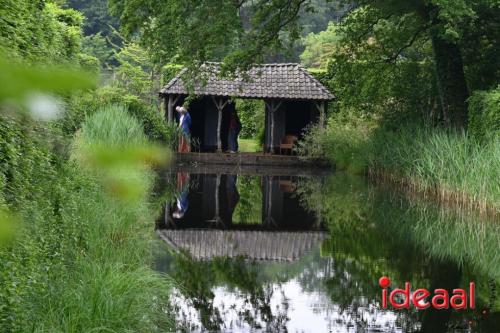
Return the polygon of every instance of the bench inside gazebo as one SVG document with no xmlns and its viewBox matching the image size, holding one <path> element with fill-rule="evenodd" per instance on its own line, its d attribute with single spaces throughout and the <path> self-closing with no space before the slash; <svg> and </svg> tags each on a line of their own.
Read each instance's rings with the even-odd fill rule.
<svg viewBox="0 0 500 333">
<path fill-rule="evenodd" d="M 185 68 L 160 91 L 160 97 L 164 99 L 166 122 L 175 122 L 174 111 L 176 106 L 183 104 L 186 97 L 191 93 L 198 97 L 189 106 L 189 111 L 192 119 L 191 136 L 198 144 L 197 149 L 202 152 L 221 152 L 227 148 L 227 137 L 230 111 L 235 110 L 234 98 L 251 99 L 257 99 L 265 101 L 265 136 L 263 152 L 277 153 L 293 138 L 300 138 L 305 127 L 314 122 L 319 122 L 323 127 L 328 102 L 334 99 L 333 94 L 308 72 L 298 64 L 288 63 L 263 64 L 254 66 L 243 75 L 238 75 L 232 78 L 220 78 L 220 63 L 206 63 L 200 67 L 204 83 L 194 83 L 189 91 L 183 80 L 187 71 Z"/>
</svg>

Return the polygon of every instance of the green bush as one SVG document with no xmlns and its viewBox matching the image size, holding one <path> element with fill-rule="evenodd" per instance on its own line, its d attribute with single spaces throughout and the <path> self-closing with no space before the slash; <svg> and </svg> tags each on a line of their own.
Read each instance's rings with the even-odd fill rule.
<svg viewBox="0 0 500 333">
<path fill-rule="evenodd" d="M 159 113 L 155 108 L 146 105 L 138 99 L 131 98 L 126 102 L 128 107 L 128 112 L 141 122 L 142 125 L 146 134 L 150 140 L 165 143 L 171 146 L 175 145 L 178 128 L 173 124 L 167 124 L 163 114 Z"/>
<path fill-rule="evenodd" d="M 236 102 L 236 109 L 242 125 L 242 128 L 240 133 L 240 137 L 248 139 L 255 138 L 264 130 L 265 112 L 264 102 L 259 100 L 237 99 Z"/>
<path fill-rule="evenodd" d="M 490 91 L 477 91 L 469 98 L 469 124 L 468 128 L 471 135 L 481 140 L 486 138 L 486 137 L 498 135 L 500 132 L 500 86 L 495 89 Z"/>
<path fill-rule="evenodd" d="M 94 92 L 87 92 L 75 95 L 71 97 L 68 103 L 68 107 L 64 117 L 59 124 L 65 134 L 71 135 L 80 129 L 82 123 L 87 117 L 92 115 L 101 107 L 107 105 L 124 105 L 129 113 L 137 119 L 143 127 L 145 133 L 150 140 L 160 142 L 171 145 L 175 144 L 177 127 L 167 124 L 162 114 L 152 107 L 143 102 L 139 97 L 129 94 L 123 89 L 115 87 L 106 86 L 98 89 Z"/>
<path fill-rule="evenodd" d="M 78 54 L 78 61 L 83 70 L 89 71 L 89 72 L 97 74 L 100 72 L 101 65 L 99 59 L 93 56 L 82 53 Z"/>
<path fill-rule="evenodd" d="M 368 163 L 368 152 L 371 132 L 376 125 L 375 121 L 370 118 L 358 118 L 354 116 L 337 114 L 334 118 L 331 119 L 327 127 L 323 129 L 316 125 L 307 129 L 307 133 L 298 146 L 298 150 L 301 155 L 307 155 L 319 158 L 325 157 L 334 162 L 338 168 L 348 170 L 355 174 L 361 174 L 367 171 Z"/>
</svg>

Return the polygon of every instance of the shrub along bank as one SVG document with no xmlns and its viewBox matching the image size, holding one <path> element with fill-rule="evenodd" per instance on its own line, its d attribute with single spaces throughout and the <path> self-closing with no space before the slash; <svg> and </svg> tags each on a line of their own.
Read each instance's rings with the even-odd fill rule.
<svg viewBox="0 0 500 333">
<path fill-rule="evenodd" d="M 49 141 L 45 138 L 53 135 L 51 130 L 29 120 L 2 116 L 0 123 L 0 205 L 20 222 L 14 238 L 0 244 L 0 332 L 63 332 L 108 331 L 118 332 L 157 331 L 168 329 L 172 323 L 164 312 L 169 289 L 169 281 L 151 269 L 152 214 L 147 196 L 153 177 L 144 161 L 155 160 L 150 154 L 155 150 L 150 148 L 140 123 L 120 107 L 108 107 L 87 117 L 74 145 L 71 160 L 54 147 L 66 147 L 64 139 Z M 133 152 L 137 160 L 126 158 L 110 164 L 106 157 L 98 147 L 112 145 L 116 151 Z M 112 121 L 118 114 L 120 121 Z"/>
<path fill-rule="evenodd" d="M 177 128 L 166 123 L 163 116 L 158 112 L 156 108 L 144 102 L 137 96 L 130 94 L 123 88 L 111 86 L 106 86 L 95 90 L 74 94 L 69 98 L 67 111 L 64 116 L 59 125 L 64 133 L 70 136 L 80 128 L 85 118 L 90 116 L 103 106 L 114 104 L 119 104 L 125 106 L 128 113 L 138 120 L 143 127 L 145 133 L 150 141 L 171 145 L 175 145 L 177 134 Z"/>
</svg>

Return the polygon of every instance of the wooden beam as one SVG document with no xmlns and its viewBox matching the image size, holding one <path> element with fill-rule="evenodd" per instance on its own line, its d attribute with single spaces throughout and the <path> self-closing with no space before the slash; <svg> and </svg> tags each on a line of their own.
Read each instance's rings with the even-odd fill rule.
<svg viewBox="0 0 500 333">
<path fill-rule="evenodd" d="M 173 119 L 174 109 L 181 96 L 179 95 L 178 95 L 174 97 L 174 95 L 169 95 L 167 105 L 167 114 L 166 119 L 167 117 L 167 122 L 169 123 L 173 122 Z"/>
<path fill-rule="evenodd" d="M 315 102 L 315 104 L 319 112 L 319 124 L 320 128 L 324 128 L 325 126 L 325 119 L 326 103 L 324 102 Z"/>
<path fill-rule="evenodd" d="M 164 107 L 164 120 L 168 122 L 169 103 L 169 97 L 165 96 L 164 95 L 163 101 Z"/>
<path fill-rule="evenodd" d="M 270 121 L 269 119 L 270 125 L 270 153 L 274 155 L 274 112 L 278 110 L 282 103 L 280 100 L 277 104 L 275 100 L 271 99 L 272 100 L 265 100 L 265 103 L 270 113 L 269 112 Z"/>
<path fill-rule="evenodd" d="M 268 188 L 267 195 L 268 202 L 267 203 L 267 209 L 265 213 L 266 217 L 264 223 L 264 225 L 268 227 L 271 226 L 277 227 L 277 223 L 276 222 L 272 216 L 272 206 L 273 180 L 273 176 L 268 176 L 267 178 L 267 184 Z"/>
<path fill-rule="evenodd" d="M 173 119 L 173 109 L 174 105 L 173 100 L 173 96 L 171 95 L 169 95 L 167 105 L 167 123 L 171 123 Z"/>
<path fill-rule="evenodd" d="M 326 101 L 324 102 L 323 103 L 323 128 L 327 127 L 326 126 L 327 118 L 328 106 L 328 102 Z"/>
<path fill-rule="evenodd" d="M 224 101 L 222 97 L 221 98 L 217 98 L 214 96 L 212 96 L 212 99 L 218 111 L 217 135 L 217 152 L 222 152 L 221 131 L 222 116 L 222 112 L 225 106 L 228 104 L 229 100 Z"/>
<path fill-rule="evenodd" d="M 215 215 L 212 220 L 207 220 L 207 222 L 215 223 L 216 226 L 220 225 L 224 225 L 222 218 L 220 216 L 220 209 L 219 196 L 219 192 L 221 181 L 221 174 L 217 172 L 216 177 L 216 184 L 214 196 L 215 196 Z"/>
</svg>

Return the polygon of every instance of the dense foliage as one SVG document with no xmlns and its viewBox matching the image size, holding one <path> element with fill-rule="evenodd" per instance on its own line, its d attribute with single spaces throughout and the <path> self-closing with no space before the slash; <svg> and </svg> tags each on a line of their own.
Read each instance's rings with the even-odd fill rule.
<svg viewBox="0 0 500 333">
<path fill-rule="evenodd" d="M 338 26 L 331 22 L 328 26 L 326 30 L 316 33 L 310 33 L 303 38 L 303 44 L 305 48 L 303 52 L 300 56 L 301 63 L 308 68 L 323 68 L 327 66 L 329 60 L 337 50 L 340 43 L 341 35 L 338 31 Z"/>
<path fill-rule="evenodd" d="M 0 332 L 79 332 L 89 330 L 128 331 L 155 331 L 172 327 L 169 317 L 165 315 L 165 305 L 169 290 L 167 280 L 151 270 L 151 235 L 149 222 L 153 218 L 148 196 L 153 177 L 149 170 L 149 164 L 165 161 L 166 150 L 150 145 L 149 140 L 171 142 L 174 130 L 167 128 L 156 107 L 148 105 L 138 96 L 130 94 L 120 86 L 95 89 L 93 75 L 74 70 L 80 68 L 89 70 L 95 74 L 99 65 L 97 59 L 82 52 L 82 14 L 72 9 L 64 9 L 52 1 L 7 1 L 2 1 L 0 29 L 0 173 Z M 110 104 L 123 104 L 123 107 L 102 107 Z M 114 143 L 115 150 L 104 149 Z M 148 137 L 143 133 L 146 126 Z"/>
<path fill-rule="evenodd" d="M 495 89 L 490 91 L 476 91 L 469 100 L 470 116 L 470 134 L 476 138 L 488 140 L 492 137 L 499 135 L 500 131 L 500 86 Z"/>
<path fill-rule="evenodd" d="M 425 112 L 432 112 L 432 117 L 448 126 L 463 128 L 467 125 L 467 101 L 470 91 L 480 84 L 482 89 L 496 86 L 498 79 L 499 58 L 492 55 L 497 51 L 499 35 L 495 18 L 500 9 L 496 2 L 484 0 L 462 0 L 458 2 L 413 0 L 404 2 L 389 0 L 381 1 L 357 1 L 342 22 L 342 41 L 330 65 L 334 88 L 350 86 L 355 80 L 354 93 L 340 94 L 341 101 L 356 98 L 364 103 L 372 103 L 371 98 L 385 99 L 375 104 L 383 107 L 406 99 L 409 87 L 396 84 L 403 77 L 412 83 L 413 100 L 426 101 L 426 105 L 416 105 L 415 109 L 425 108 Z M 155 59 L 175 59 L 189 65 L 193 72 L 200 61 L 223 59 L 228 68 L 246 67 L 255 62 L 263 61 L 265 56 L 293 45 L 292 41 L 300 37 L 300 15 L 314 10 L 313 1 L 264 1 L 218 2 L 208 1 L 194 2 L 173 0 L 166 3 L 146 1 L 111 1 L 114 12 L 121 17 L 124 31 L 129 34 L 140 32 L 142 36 L 142 42 L 152 53 Z M 414 85 L 411 80 L 416 75 L 423 85 Z M 380 89 L 376 90 L 371 86 L 375 80 Z M 380 77 L 389 78 L 379 85 Z"/>
<path fill-rule="evenodd" d="M 0 0 L 0 332 L 158 331 L 170 328 L 165 307 L 169 283 L 151 270 L 150 231 L 153 218 L 148 196 L 152 184 L 151 164 L 164 162 L 169 153 L 150 142 L 175 145 L 178 128 L 166 125 L 157 92 L 186 64 L 195 78 L 201 61 L 224 61 L 224 69 L 246 68 L 256 62 L 294 59 L 303 45 L 302 61 L 338 98 L 331 106 L 327 129 L 314 128 L 301 144 L 302 152 L 331 159 L 341 168 L 395 181 L 411 189 L 435 195 L 444 203 L 465 202 L 486 212 L 498 212 L 499 190 L 495 180 L 499 178 L 500 83 L 500 4 L 492 0 L 329 1 L 317 0 L 166 0 L 108 0 L 87 0 Z M 237 100 L 243 138 L 263 138 L 264 110 L 262 102 Z M 247 179 L 238 185 L 242 195 L 235 222 L 252 223 L 256 183 Z M 212 277 L 242 288 L 256 273 L 241 270 L 238 262 L 214 263 L 237 275 Z M 426 220 L 415 227 L 431 248 L 432 230 L 456 235 L 471 232 L 469 228 L 436 229 Z M 351 222 L 361 215 L 369 222 L 369 212 L 325 211 L 331 225 Z M 199 289 L 197 275 L 206 274 L 204 269 L 182 261 L 178 276 Z M 327 191 L 311 199 L 331 203 L 331 208 L 342 199 L 356 209 L 367 203 L 355 197 L 339 197 Z M 96 89 L 91 82 L 103 66 L 113 69 L 112 78 Z M 248 289 L 257 306 L 265 293 L 253 284 Z M 476 254 L 482 251 L 473 241 L 469 246 Z M 326 243 L 323 250 L 333 252 L 332 247 L 339 243 Z M 358 232 L 370 227 L 362 222 Z"/>
<path fill-rule="evenodd" d="M 83 15 L 77 11 L 70 9 L 63 9 L 55 3 L 38 0 L 34 1 L 20 0 L 3 0 L 0 9 L 0 15 L 2 19 L 0 23 L 0 50 L 11 58 L 18 57 L 33 61 L 43 61 L 47 63 L 78 63 L 81 47 L 82 34 L 81 27 L 83 20 Z"/>
</svg>

